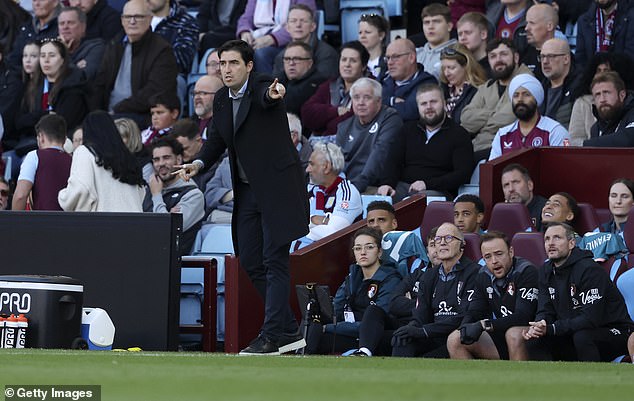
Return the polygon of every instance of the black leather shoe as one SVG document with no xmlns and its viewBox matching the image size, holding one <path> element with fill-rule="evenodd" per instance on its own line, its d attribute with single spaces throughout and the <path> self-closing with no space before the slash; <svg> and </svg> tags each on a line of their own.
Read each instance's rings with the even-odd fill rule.
<svg viewBox="0 0 634 401">
<path fill-rule="evenodd" d="M 279 346 L 262 335 L 260 335 L 252 341 L 250 345 L 241 351 L 240 351 L 239 355 L 280 355 Z"/>
</svg>

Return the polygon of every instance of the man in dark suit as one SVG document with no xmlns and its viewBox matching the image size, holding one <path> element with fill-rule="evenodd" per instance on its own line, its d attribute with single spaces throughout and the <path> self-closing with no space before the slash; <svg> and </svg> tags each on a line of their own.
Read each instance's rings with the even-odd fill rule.
<svg viewBox="0 0 634 401">
<path fill-rule="evenodd" d="M 265 302 L 265 318 L 260 335 L 240 354 L 251 355 L 275 355 L 296 350 L 306 345 L 288 305 L 290 283 L 288 251 L 291 241 L 308 233 L 309 212 L 304 177 L 296 150 L 292 144 L 283 99 L 286 88 L 269 77 L 252 72 L 254 51 L 245 41 L 235 40 L 225 43 L 219 50 L 222 80 L 226 86 L 217 92 L 213 107 L 213 115 L 208 132 L 208 139 L 201 152 L 193 163 L 183 165 L 179 173 L 187 179 L 215 163 L 227 148 L 229 156 L 235 197 L 232 222 L 234 247 L 242 265 Z"/>
</svg>

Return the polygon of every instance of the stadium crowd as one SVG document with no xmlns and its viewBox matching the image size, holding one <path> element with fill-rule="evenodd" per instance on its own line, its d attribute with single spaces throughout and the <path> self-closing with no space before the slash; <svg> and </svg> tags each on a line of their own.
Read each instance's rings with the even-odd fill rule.
<svg viewBox="0 0 634 401">
<path fill-rule="evenodd" d="M 234 205 L 234 178 L 249 183 L 242 163 L 227 156 L 205 166 L 191 181 L 172 174 L 182 164 L 195 162 L 210 138 L 215 113 L 223 110 L 216 93 L 236 78 L 223 54 L 223 43 L 240 38 L 253 50 L 253 60 L 241 58 L 242 67 L 265 75 L 286 106 L 289 148 L 298 150 L 289 163 L 302 163 L 310 211 L 306 235 L 293 241 L 291 252 L 359 221 L 363 213 L 361 195 L 381 195 L 395 202 L 418 193 L 454 200 L 455 220 L 438 226 L 419 245 L 411 234 L 402 240 L 419 260 L 414 266 L 390 265 L 385 237 L 397 232 L 393 207 L 379 202 L 368 211 L 368 228 L 355 233 L 353 248 L 355 263 L 335 298 L 335 321 L 322 322 L 316 317 L 306 330 L 307 352 L 344 352 L 365 357 L 370 355 L 606 361 L 627 353 L 627 341 L 634 327 L 619 290 L 597 263 L 628 252 L 622 236 L 633 201 L 634 182 L 617 176 L 609 191 L 610 215 L 592 236 L 576 233 L 574 223 L 580 212 L 574 197 L 564 192 L 537 195 L 527 170 L 519 165 L 506 166 L 501 183 L 506 202 L 525 204 L 532 220 L 532 229 L 543 232 L 547 259 L 543 267 L 516 256 L 507 235 L 482 227 L 485 207 L 477 196 L 460 192 L 481 163 L 526 148 L 546 146 L 633 147 L 634 139 L 634 77 L 630 67 L 634 58 L 634 0 L 552 0 L 409 1 L 407 37 L 390 38 L 390 20 L 378 14 L 363 14 L 358 21 L 358 38 L 341 44 L 318 36 L 318 12 L 326 1 L 304 0 L 202 0 L 194 6 L 174 0 L 130 0 L 115 10 L 106 0 L 0 0 L 0 172 L 8 169 L 0 181 L 0 209 L 182 213 L 184 236 L 179 253 L 187 256 L 202 225 L 231 222 Z M 482 260 L 471 261 L 465 255 L 465 234 L 480 235 Z M 238 108 L 244 92 L 229 93 Z M 633 333 L 628 354 L 634 354 Z"/>
</svg>

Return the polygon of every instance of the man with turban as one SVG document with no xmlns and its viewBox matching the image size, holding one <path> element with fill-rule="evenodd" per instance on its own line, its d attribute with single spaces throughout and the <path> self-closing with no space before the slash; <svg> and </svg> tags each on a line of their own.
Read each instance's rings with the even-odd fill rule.
<svg viewBox="0 0 634 401">
<path fill-rule="evenodd" d="M 512 79 L 508 87 L 508 94 L 511 99 L 513 113 L 518 119 L 512 123 L 499 129 L 493 141 L 489 161 L 509 152 L 520 149 L 544 146 L 562 146 L 571 139 L 566 129 L 558 122 L 546 116 L 541 116 L 538 110 L 544 99 L 544 91 L 542 85 L 534 76 L 527 74 L 519 74 Z"/>
</svg>

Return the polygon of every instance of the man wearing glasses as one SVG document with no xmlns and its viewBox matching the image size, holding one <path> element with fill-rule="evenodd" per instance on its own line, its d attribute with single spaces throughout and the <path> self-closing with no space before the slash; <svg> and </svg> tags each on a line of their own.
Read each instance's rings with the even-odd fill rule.
<svg viewBox="0 0 634 401">
<path fill-rule="evenodd" d="M 170 44 L 158 35 L 151 32 L 150 25 L 152 16 L 144 0 L 132 0 L 125 4 L 121 18 L 125 34 L 120 40 L 115 39 L 106 49 L 99 72 L 94 83 L 93 109 L 106 110 L 116 115 L 131 117 L 142 127 L 149 125 L 149 115 L 150 109 L 149 98 L 159 93 L 167 93 L 176 97 L 176 79 L 178 67 Z"/>
<path fill-rule="evenodd" d="M 447 342 L 448 335 L 458 328 L 474 296 L 476 279 L 480 266 L 463 256 L 465 240 L 459 229 L 452 223 L 444 223 L 438 229 L 434 242 L 441 265 L 430 267 L 425 271 L 418 294 L 416 307 L 413 311 L 413 320 L 396 330 L 392 338 L 393 356 L 408 357 L 422 356 L 427 357 L 448 357 Z"/>
<path fill-rule="evenodd" d="M 558 121 L 568 130 L 573 104 L 572 95 L 576 88 L 578 80 L 576 79 L 579 75 L 573 65 L 569 44 L 566 40 L 555 38 L 547 41 L 543 44 L 539 57 L 542 72 L 545 77 L 543 81 L 545 96 L 544 102 L 540 111 L 544 115 Z"/>
<path fill-rule="evenodd" d="M 291 42 L 286 48 L 283 54 L 284 72 L 279 81 L 286 86 L 287 92 L 285 99 L 286 107 L 287 111 L 300 116 L 301 107 L 315 92 L 318 86 L 327 79 L 321 74 L 314 63 L 312 51 L 310 46 L 303 42 Z"/>
<path fill-rule="evenodd" d="M 223 84 L 221 79 L 215 76 L 205 75 L 200 78 L 196 83 L 192 92 L 194 107 L 195 119 L 199 126 L 199 133 L 202 139 L 207 139 L 207 127 L 213 115 L 213 104 L 216 92 L 225 85 Z"/>
<path fill-rule="evenodd" d="M 540 81 L 544 79 L 539 59 L 539 55 L 544 43 L 548 40 L 554 38 L 559 19 L 556 9 L 548 4 L 541 3 L 531 6 L 526 13 L 526 27 L 525 25 L 527 47 L 520 48 L 520 62 L 526 65 Z"/>
</svg>

